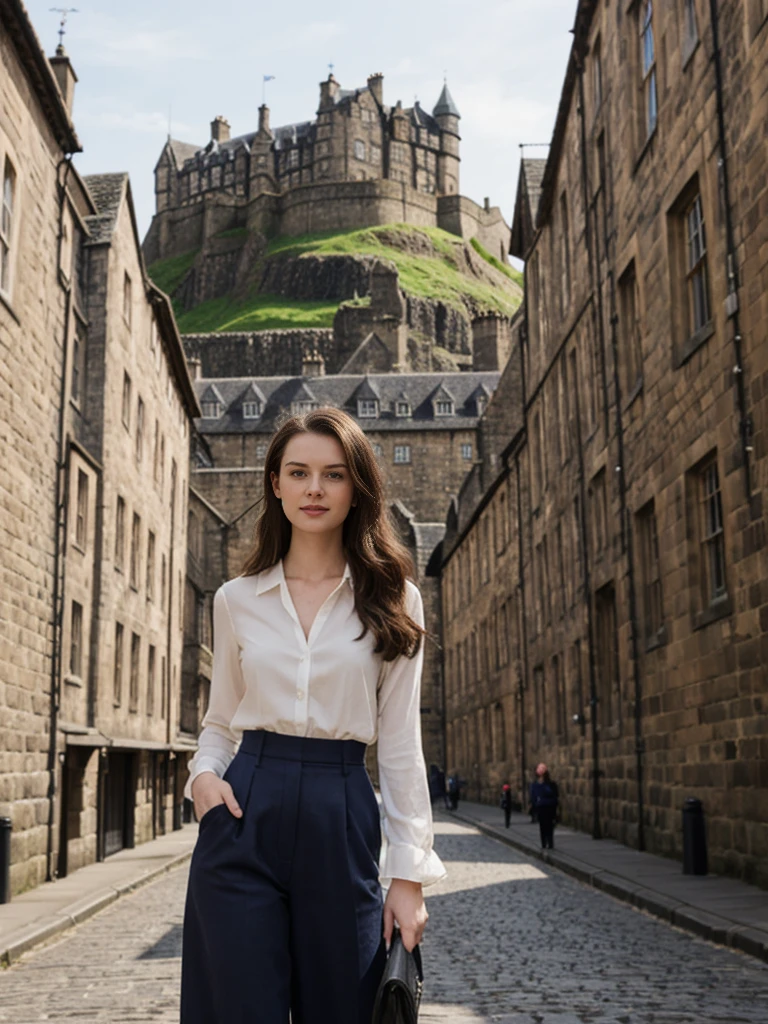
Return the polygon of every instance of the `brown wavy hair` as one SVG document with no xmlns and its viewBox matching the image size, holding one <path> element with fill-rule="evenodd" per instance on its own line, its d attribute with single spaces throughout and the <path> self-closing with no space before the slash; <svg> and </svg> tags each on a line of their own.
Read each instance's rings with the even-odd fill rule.
<svg viewBox="0 0 768 1024">
<path fill-rule="evenodd" d="M 384 505 L 382 477 L 371 445 L 361 428 L 351 416 L 336 408 L 325 407 L 286 420 L 273 436 L 265 459 L 263 505 L 256 525 L 254 546 L 242 569 L 242 576 L 254 575 L 271 567 L 286 555 L 290 546 L 292 527 L 274 493 L 270 476 L 279 474 L 286 446 L 293 437 L 302 433 L 314 433 L 332 437 L 340 443 L 353 481 L 356 504 L 351 508 L 343 526 L 343 544 L 353 579 L 356 611 L 363 625 L 360 640 L 370 630 L 375 639 L 375 653 L 382 653 L 384 661 L 391 661 L 400 655 L 415 657 L 425 631 L 406 612 L 406 579 L 414 573 L 410 556 L 395 534 Z"/>
</svg>

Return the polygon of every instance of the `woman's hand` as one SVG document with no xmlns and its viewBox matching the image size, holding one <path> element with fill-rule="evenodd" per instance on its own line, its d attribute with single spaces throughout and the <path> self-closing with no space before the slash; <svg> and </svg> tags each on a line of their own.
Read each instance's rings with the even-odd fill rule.
<svg viewBox="0 0 768 1024">
<path fill-rule="evenodd" d="M 223 802 L 234 817 L 242 817 L 242 811 L 234 795 L 231 785 L 218 777 L 214 772 L 206 771 L 197 776 L 193 781 L 191 791 L 194 804 L 195 815 L 198 821 L 210 810 Z"/>
<path fill-rule="evenodd" d="M 420 942 L 428 919 L 428 915 L 425 904 L 421 884 L 403 879 L 393 879 L 389 888 L 384 908 L 384 937 L 388 949 L 390 945 L 395 921 L 399 926 L 404 947 L 409 953 Z"/>
</svg>

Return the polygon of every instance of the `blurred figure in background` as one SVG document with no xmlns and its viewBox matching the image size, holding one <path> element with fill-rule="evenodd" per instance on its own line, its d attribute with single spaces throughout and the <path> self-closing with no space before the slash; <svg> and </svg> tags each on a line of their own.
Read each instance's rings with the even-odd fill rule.
<svg viewBox="0 0 768 1024">
<path fill-rule="evenodd" d="M 501 808 L 504 812 L 505 827 L 509 828 L 510 824 L 511 812 L 513 808 L 513 802 L 512 791 L 509 783 L 505 782 L 502 787 L 502 791 L 500 804 Z"/>
<path fill-rule="evenodd" d="M 559 795 L 558 786 L 551 778 L 546 764 L 540 763 L 536 769 L 536 780 L 531 787 L 531 807 L 537 816 L 539 824 L 542 849 L 553 849 L 553 836 L 559 801 Z"/>
</svg>

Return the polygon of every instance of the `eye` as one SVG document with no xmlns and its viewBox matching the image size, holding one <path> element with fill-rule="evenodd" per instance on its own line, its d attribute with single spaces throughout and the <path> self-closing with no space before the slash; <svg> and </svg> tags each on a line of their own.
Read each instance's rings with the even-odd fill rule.
<svg viewBox="0 0 768 1024">
<path fill-rule="evenodd" d="M 332 471 L 328 474 L 331 479 L 336 480 L 344 480 L 343 474 L 337 471 Z"/>
<path fill-rule="evenodd" d="M 303 470 L 295 469 L 290 472 L 291 477 L 301 477 L 305 476 L 305 472 Z"/>
</svg>

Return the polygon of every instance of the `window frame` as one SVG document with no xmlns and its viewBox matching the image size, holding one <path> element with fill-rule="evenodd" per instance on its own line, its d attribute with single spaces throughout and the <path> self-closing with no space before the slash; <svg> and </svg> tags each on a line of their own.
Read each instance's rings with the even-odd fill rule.
<svg viewBox="0 0 768 1024">
<path fill-rule="evenodd" d="M 71 603 L 70 620 L 70 642 L 69 671 L 70 677 L 76 680 L 82 679 L 83 671 L 83 646 L 84 610 L 82 605 L 74 599 Z"/>
<path fill-rule="evenodd" d="M 636 513 L 636 530 L 638 542 L 642 587 L 643 634 L 646 650 L 652 650 L 666 641 L 666 632 L 664 614 L 663 590 L 658 535 L 658 525 L 654 501 L 650 501 Z"/>
<path fill-rule="evenodd" d="M 412 464 L 412 456 L 411 445 L 407 444 L 400 445 L 396 444 L 395 443 L 393 453 L 393 464 L 398 465 L 408 465 Z"/>
<path fill-rule="evenodd" d="M 435 417 L 444 417 L 453 416 L 455 413 L 455 404 L 453 399 L 445 398 L 439 398 L 434 400 L 434 413 Z"/>
<path fill-rule="evenodd" d="M 643 146 L 655 133 L 658 126 L 659 103 L 658 98 L 658 64 L 654 26 L 654 17 L 653 0 L 641 0 L 639 7 L 640 69 L 643 118 Z"/>
<path fill-rule="evenodd" d="M 632 259 L 618 280 L 619 318 L 619 336 L 621 344 L 620 368 L 622 372 L 623 402 L 624 407 L 630 404 L 643 388 L 644 374 L 639 286 L 635 260 Z"/>
<path fill-rule="evenodd" d="M 123 319 L 129 330 L 132 330 L 133 308 L 132 279 L 127 270 L 125 269 L 123 283 L 123 307 L 122 311 Z"/>
<path fill-rule="evenodd" d="M 19 177 L 14 164 L 9 155 L 5 154 L 3 163 L 2 193 L 0 193 L 0 295 L 10 303 L 14 282 L 16 230 L 18 202 L 18 187 Z M 10 203 L 6 200 L 10 191 Z"/>
<path fill-rule="evenodd" d="M 357 417 L 361 419 L 364 418 L 370 419 L 379 417 L 379 403 L 377 399 L 365 398 L 359 398 L 357 401 Z"/>
<path fill-rule="evenodd" d="M 124 658 L 124 627 L 121 622 L 117 621 L 115 623 L 113 669 L 113 705 L 118 708 L 122 702 Z"/>
</svg>

